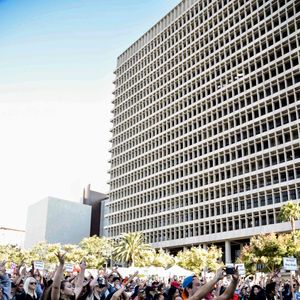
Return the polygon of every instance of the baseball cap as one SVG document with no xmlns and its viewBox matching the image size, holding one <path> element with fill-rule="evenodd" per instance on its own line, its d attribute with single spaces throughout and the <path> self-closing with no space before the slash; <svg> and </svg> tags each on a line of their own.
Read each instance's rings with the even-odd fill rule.
<svg viewBox="0 0 300 300">
<path fill-rule="evenodd" d="M 182 288 L 187 288 L 192 282 L 194 277 L 196 277 L 195 275 L 191 275 L 187 277 L 186 277 L 183 282 L 182 286 L 184 287 Z"/>
<path fill-rule="evenodd" d="M 171 283 L 171 287 L 172 286 L 178 289 L 180 288 L 180 284 L 176 281 L 172 281 Z"/>
</svg>

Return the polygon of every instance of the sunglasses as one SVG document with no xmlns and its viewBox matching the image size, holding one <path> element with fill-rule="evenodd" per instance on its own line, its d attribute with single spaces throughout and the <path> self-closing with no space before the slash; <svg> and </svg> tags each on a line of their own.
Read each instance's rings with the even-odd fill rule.
<svg viewBox="0 0 300 300">
<path fill-rule="evenodd" d="M 31 285 L 36 285 L 38 283 L 34 282 L 30 282 Z"/>
</svg>

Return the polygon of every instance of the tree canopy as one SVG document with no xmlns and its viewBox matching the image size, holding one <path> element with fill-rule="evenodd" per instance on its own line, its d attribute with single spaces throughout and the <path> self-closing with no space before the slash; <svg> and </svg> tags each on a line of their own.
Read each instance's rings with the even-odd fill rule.
<svg viewBox="0 0 300 300">
<path fill-rule="evenodd" d="M 214 271 L 221 265 L 218 262 L 222 255 L 222 250 L 216 247 L 217 246 L 212 246 L 206 250 L 200 247 L 193 247 L 189 250 L 181 251 L 177 254 L 176 258 L 178 265 L 195 273 L 198 274 L 206 268 L 210 270 Z"/>
<path fill-rule="evenodd" d="M 281 208 L 279 216 L 282 222 L 283 221 L 287 221 L 291 223 L 291 226 L 292 232 L 295 232 L 296 228 L 295 227 L 295 221 L 300 219 L 300 205 L 297 203 L 290 201 L 281 207 Z"/>
<path fill-rule="evenodd" d="M 136 262 L 141 261 L 145 254 L 150 254 L 148 253 L 155 250 L 148 244 L 145 244 L 144 241 L 143 234 L 139 232 L 134 232 L 132 233 L 124 233 L 118 241 L 114 249 L 115 258 L 123 262 L 125 262 L 131 265 L 132 266 L 136 266 Z"/>
<path fill-rule="evenodd" d="M 300 243 L 294 241 L 291 234 L 278 234 L 273 233 L 269 234 L 262 234 L 251 238 L 250 244 L 243 247 L 239 260 L 239 262 L 243 262 L 248 272 L 252 273 L 256 272 L 257 264 L 260 264 L 262 268 L 261 271 L 266 272 L 274 272 L 281 269 L 283 261 L 283 257 L 288 257 L 292 256 L 296 257 L 300 257 Z M 300 237 L 299 231 L 298 230 L 295 234 Z"/>
</svg>

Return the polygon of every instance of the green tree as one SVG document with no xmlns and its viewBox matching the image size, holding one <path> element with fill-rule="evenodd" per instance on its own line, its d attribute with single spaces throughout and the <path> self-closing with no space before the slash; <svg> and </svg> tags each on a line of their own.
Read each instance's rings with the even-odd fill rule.
<svg viewBox="0 0 300 300">
<path fill-rule="evenodd" d="M 173 266 L 175 263 L 175 258 L 174 256 L 169 254 L 165 251 L 162 249 L 160 249 L 155 253 L 153 262 L 152 263 L 153 266 L 167 268 Z"/>
<path fill-rule="evenodd" d="M 149 245 L 144 243 L 144 241 L 143 234 L 139 232 L 135 232 L 131 233 L 124 233 L 118 241 L 115 247 L 114 252 L 116 259 L 127 263 L 132 266 L 135 266 L 137 261 L 141 261 L 146 250 L 147 251 L 151 251 L 152 247 Z"/>
<path fill-rule="evenodd" d="M 155 259 L 156 254 L 154 249 L 151 249 L 147 250 L 142 250 L 140 254 L 136 258 L 134 264 L 135 267 L 145 267 L 153 265 L 153 263 Z"/>
<path fill-rule="evenodd" d="M 151 250 L 142 251 L 141 255 L 136 259 L 135 264 L 136 267 L 145 267 L 149 266 L 162 267 L 166 268 L 175 264 L 175 258 L 171 255 L 167 253 L 162 249 L 160 249 L 157 251 L 154 249 L 149 249 Z"/>
<path fill-rule="evenodd" d="M 28 252 L 24 249 L 22 249 L 19 247 L 15 245 L 8 244 L 6 245 L 0 245 L 0 261 L 7 261 L 7 263 L 6 267 L 8 267 L 9 268 L 11 263 L 15 263 L 16 265 L 20 265 L 28 261 L 29 256 Z"/>
<path fill-rule="evenodd" d="M 222 255 L 222 250 L 216 246 L 212 246 L 206 250 L 200 247 L 193 247 L 189 250 L 181 251 L 177 254 L 176 259 L 177 263 L 182 267 L 191 271 L 198 274 L 206 267 L 214 272 L 220 265 L 218 261 Z"/>
<path fill-rule="evenodd" d="M 31 261 L 43 261 L 45 264 L 46 268 L 47 268 L 54 265 L 58 262 L 57 258 L 55 254 L 62 249 L 62 245 L 58 243 L 54 244 L 50 244 L 45 242 L 41 242 L 34 245 L 34 246 L 29 252 L 28 259 L 25 263 L 30 264 Z"/>
<path fill-rule="evenodd" d="M 85 238 L 79 243 L 79 247 L 83 250 L 87 264 L 88 268 L 99 268 L 107 262 L 111 258 L 113 251 L 114 245 L 112 241 L 107 238 L 103 237 L 99 237 L 95 235 L 91 237 Z"/>
<path fill-rule="evenodd" d="M 290 234 L 286 234 L 286 244 L 287 248 L 286 257 L 292 257 L 292 256 L 296 257 L 298 262 L 300 261 L 300 231 L 298 230 L 296 230 L 296 231 Z M 292 234 L 292 238 L 291 236 Z"/>
<path fill-rule="evenodd" d="M 296 220 L 299 220 L 300 218 L 300 205 L 291 201 L 290 201 L 281 207 L 281 208 L 279 216 L 281 220 L 282 221 L 291 223 L 291 228 L 293 233 L 294 233 L 296 229 L 295 224 Z"/>
<path fill-rule="evenodd" d="M 282 267 L 283 257 L 292 256 L 299 257 L 300 251 L 300 243 L 293 241 L 292 234 L 278 234 L 273 233 L 269 234 L 264 234 L 252 237 L 250 241 L 250 244 L 243 247 L 239 260 L 239 262 L 243 262 L 247 270 L 252 273 L 256 271 L 256 265 L 259 264 L 263 265 L 262 272 L 273 272 L 280 269 Z M 294 232 L 298 236 L 300 232 Z"/>
<path fill-rule="evenodd" d="M 87 251 L 84 251 L 80 246 L 72 244 L 67 244 L 62 246 L 62 250 L 66 252 L 65 258 L 65 262 L 68 263 L 76 264 L 80 264 L 80 263 L 83 259 L 84 258 L 88 267 L 92 267 L 88 264 L 89 262 L 88 255 Z"/>
</svg>

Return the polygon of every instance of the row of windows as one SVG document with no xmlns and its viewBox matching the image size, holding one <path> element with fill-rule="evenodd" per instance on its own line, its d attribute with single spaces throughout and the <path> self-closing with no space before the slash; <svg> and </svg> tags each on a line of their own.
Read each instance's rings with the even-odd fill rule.
<svg viewBox="0 0 300 300">
<path fill-rule="evenodd" d="M 139 197 L 144 201 L 154 201 L 163 198 L 172 196 L 195 189 L 203 189 L 203 186 L 210 185 L 210 188 L 216 187 L 216 189 L 216 193 L 205 193 L 205 201 L 221 197 L 226 195 L 229 196 L 236 194 L 238 191 L 242 192 L 264 187 L 281 182 L 281 183 L 286 182 L 288 177 L 290 180 L 295 179 L 295 171 L 283 169 L 270 171 L 256 175 L 252 172 L 246 173 L 248 175 L 241 181 L 239 186 L 236 184 L 238 179 L 234 180 L 238 175 L 236 169 L 223 168 L 206 174 L 197 175 L 189 174 L 189 178 L 183 178 L 178 175 L 185 172 L 182 169 L 175 173 L 174 178 L 178 177 L 178 181 L 167 181 L 167 176 L 157 177 L 150 181 L 146 181 L 142 183 L 121 189 L 119 192 L 112 192 L 113 200 L 117 199 L 120 201 L 111 205 L 111 207 L 117 208 L 124 206 L 129 207 L 132 202 L 129 198 L 125 200 L 121 198 L 132 196 L 139 193 Z M 252 163 L 251 168 L 259 170 L 270 163 L 270 158 Z M 272 156 L 272 160 L 276 161 L 282 157 L 282 164 L 287 157 L 285 153 L 280 153 L 278 157 Z M 157 189 L 158 184 L 165 181 L 166 185 L 159 188 L 161 189 Z M 221 190 L 215 186 L 225 184 Z M 149 197 L 141 197 L 147 194 Z M 147 193 L 144 192 L 147 188 Z"/>
<path fill-rule="evenodd" d="M 275 151 L 267 152 L 263 155 L 253 158 L 242 160 L 238 162 L 224 165 L 219 168 L 204 169 L 202 173 L 198 172 L 202 163 L 201 161 L 195 162 L 192 167 L 188 165 L 169 173 L 157 176 L 128 188 L 124 188 L 119 191 L 111 193 L 111 201 L 109 204 L 111 212 L 128 209 L 135 206 L 152 202 L 167 197 L 172 197 L 177 194 L 189 192 L 194 189 L 203 191 L 204 199 L 199 198 L 199 202 L 211 200 L 221 197 L 233 195 L 237 193 L 259 188 L 273 184 L 282 183 L 299 177 L 298 166 L 291 170 L 283 165 L 288 163 L 300 158 L 300 153 L 299 142 L 297 144 L 287 148 L 280 148 Z M 209 193 L 209 189 L 215 189 L 216 193 Z M 167 180 L 174 178 L 171 182 Z M 240 179 L 240 185 L 237 183 Z"/>
<path fill-rule="evenodd" d="M 152 105 L 146 109 L 140 111 L 136 116 L 131 116 L 129 120 L 121 126 L 116 126 L 114 130 L 115 135 L 113 139 L 113 146 L 123 143 L 128 142 L 128 138 L 132 138 L 145 128 L 144 121 L 149 126 L 156 123 L 156 127 L 160 127 L 163 120 L 169 116 L 175 114 L 179 105 L 177 99 L 188 94 L 188 99 L 201 99 L 202 102 L 211 102 L 213 98 L 217 98 L 218 103 L 225 101 L 238 96 L 242 98 L 245 97 L 249 98 L 249 94 L 252 90 L 253 99 L 267 97 L 275 93 L 300 81 L 300 74 L 298 69 L 299 63 L 299 59 L 296 54 L 293 56 L 287 55 L 284 60 L 278 61 L 271 65 L 266 62 L 260 62 L 260 58 L 256 60 L 253 66 L 245 66 L 244 71 L 245 76 L 248 72 L 252 72 L 252 76 L 245 77 L 241 80 L 236 82 L 230 78 L 228 82 L 212 81 L 207 85 L 203 85 L 201 81 L 204 77 L 199 77 L 182 86 L 178 93 L 177 97 L 170 96 L 158 102 L 154 101 Z M 254 72 L 257 66 L 265 65 L 264 70 Z M 181 80 L 187 80 L 184 75 Z M 197 91 L 192 94 L 189 93 L 197 89 Z M 162 105 L 167 106 L 162 111 Z M 178 86 L 183 82 L 177 82 Z M 299 37 L 299 46 L 300 44 L 300 35 Z M 282 78 L 278 78 L 281 74 Z M 169 105 L 173 102 L 172 106 Z"/>
<path fill-rule="evenodd" d="M 281 149 L 279 146 L 299 139 L 299 129 L 294 125 L 294 129 L 286 128 L 285 130 L 273 133 L 268 136 L 262 136 L 255 141 L 249 141 L 248 139 L 246 144 L 236 145 L 233 148 L 217 152 L 212 147 L 212 151 L 209 150 L 210 146 L 192 148 L 187 152 L 173 155 L 157 162 L 151 166 L 146 167 L 117 179 L 111 180 L 111 191 L 115 193 L 119 189 L 125 186 L 129 189 L 135 184 L 140 186 L 137 191 L 155 186 L 155 177 L 152 175 L 161 176 L 158 184 L 162 184 L 176 180 L 181 177 L 194 174 L 205 171 L 211 168 L 222 167 L 226 164 L 232 169 L 236 163 L 235 161 L 241 159 L 250 158 L 255 154 L 259 154 L 260 151 L 268 150 L 268 156 L 275 149 Z M 244 172 L 248 172 L 258 170 L 263 166 L 267 167 L 278 163 L 282 163 L 285 157 L 280 154 L 277 160 L 275 155 L 269 163 L 270 159 L 265 156 L 262 164 L 258 159 L 259 165 L 256 167 L 254 166 L 250 168 L 246 166 Z M 218 141 L 213 145 L 217 147 L 221 143 Z M 295 155 L 298 156 L 298 153 L 295 149 Z M 287 155 L 293 155 L 287 151 Z M 232 136 L 233 140 L 237 135 Z"/>
<path fill-rule="evenodd" d="M 139 158 L 110 171 L 112 180 L 118 176 L 123 175 L 134 170 L 138 173 L 137 168 L 143 167 L 147 171 L 147 165 L 154 163 L 162 157 L 173 154 L 173 157 L 168 157 L 168 161 L 176 160 L 175 164 L 208 154 L 209 153 L 225 148 L 229 149 L 226 152 L 234 152 L 228 147 L 236 143 L 241 143 L 247 141 L 248 144 L 242 145 L 238 148 L 243 148 L 243 155 L 249 155 L 267 148 L 270 148 L 275 146 L 298 138 L 299 128 L 293 126 L 290 132 L 288 128 L 290 123 L 300 119 L 300 106 L 296 112 L 296 107 L 291 106 L 290 108 L 273 115 L 269 114 L 268 118 L 258 120 L 254 122 L 248 122 L 243 120 L 243 116 L 240 118 L 234 118 L 228 121 L 226 120 L 216 127 L 205 127 L 201 130 L 197 130 L 197 124 L 201 128 L 201 121 L 195 122 L 179 128 L 174 132 L 168 133 L 154 140 L 153 147 L 158 147 L 161 141 L 165 143 L 169 143 L 153 152 L 146 153 L 151 150 L 151 142 L 135 149 L 131 155 Z M 270 130 L 273 130 L 273 136 L 269 136 L 269 143 L 261 141 L 261 137 L 267 139 Z M 158 171 L 160 162 L 149 167 L 153 169 L 153 173 Z M 233 123 L 240 127 L 235 130 L 234 126 L 230 127 Z M 255 142 L 257 149 L 251 147 Z M 117 166 L 114 159 L 112 167 Z M 221 156 L 225 156 L 225 151 Z M 263 134 L 260 138 L 257 136 Z M 274 136 L 276 132 L 276 139 Z"/>
<path fill-rule="evenodd" d="M 209 148 L 216 150 L 225 147 L 242 140 L 248 139 L 258 134 L 268 131 L 299 119 L 300 115 L 299 106 L 297 114 L 294 107 L 290 105 L 290 108 L 286 110 L 281 110 L 281 113 L 271 115 L 274 106 L 276 110 L 287 105 L 288 105 L 287 98 L 281 96 L 280 100 L 269 103 L 262 103 L 258 106 L 241 113 L 240 117 L 233 117 L 221 120 L 213 125 L 203 126 L 201 129 L 201 124 L 205 124 L 202 118 L 198 117 L 195 119 L 188 115 L 182 115 L 182 120 L 192 119 L 185 124 L 174 130 L 167 130 L 177 125 L 171 121 L 167 122 L 168 128 L 166 125 L 162 127 L 164 134 L 156 133 L 157 138 L 152 138 L 154 140 L 136 148 L 134 152 L 134 156 L 139 158 L 118 166 L 119 161 L 113 158 L 111 173 L 111 178 L 113 179 L 119 176 L 135 170 L 139 173 L 138 168 L 148 165 L 153 162 L 155 154 L 147 153 L 149 151 L 164 143 L 171 141 L 166 147 L 161 148 L 159 153 L 163 156 L 169 155 L 193 145 L 200 147 L 205 147 L 210 144 Z M 297 134 L 293 128 L 292 139 L 297 138 Z M 266 112 L 270 115 L 264 119 L 260 119 Z M 233 129 L 235 125 L 240 124 L 234 133 Z M 253 120 L 257 120 L 251 124 L 247 123 Z M 291 97 L 290 101 L 295 101 Z M 227 110 L 226 106 L 223 110 Z"/>
<path fill-rule="evenodd" d="M 151 223 L 158 224 L 153 228 L 175 224 L 181 222 L 185 222 L 227 214 L 234 212 L 240 212 L 246 209 L 250 209 L 270 205 L 276 204 L 290 200 L 296 200 L 296 190 L 295 185 L 290 185 L 287 191 L 286 185 L 279 188 L 274 187 L 272 190 L 266 190 L 259 192 L 253 192 L 244 196 L 240 196 L 240 194 L 231 198 L 225 196 L 225 198 L 208 202 L 199 202 L 204 199 L 197 193 L 189 194 L 162 201 L 158 203 L 154 203 L 141 207 L 137 207 L 131 210 L 121 212 L 117 214 L 110 213 L 109 217 L 111 226 L 117 224 L 134 220 L 143 230 L 150 229 L 142 223 Z M 295 171 L 291 169 L 289 175 L 289 180 L 293 180 L 296 177 L 290 173 Z M 217 194 L 220 190 L 215 189 L 210 192 Z M 298 169 L 297 178 L 300 178 Z"/>
<path fill-rule="evenodd" d="M 187 23 L 195 16 L 197 17 L 201 17 L 201 23 L 204 23 L 208 20 L 212 20 L 215 14 L 219 14 L 219 18 L 218 21 L 221 22 L 225 19 L 231 14 L 235 11 L 239 10 L 239 6 L 240 7 L 244 5 L 244 1 L 235 1 L 235 3 L 231 4 L 227 7 L 223 7 L 227 1 L 218 1 L 213 4 L 209 1 L 206 3 L 208 1 L 202 1 L 190 8 L 188 12 L 182 15 L 177 21 L 172 24 L 166 29 L 156 38 L 132 57 L 123 64 L 116 70 L 116 74 L 119 75 L 125 72 L 145 55 L 151 55 L 152 50 L 158 47 L 162 43 L 166 40 Z M 251 11 L 251 9 L 256 10 L 258 6 L 256 2 L 251 7 L 247 8 L 248 15 Z"/>
<path fill-rule="evenodd" d="M 145 233 L 145 240 L 149 243 L 154 243 L 160 241 L 179 239 L 213 234 L 242 229 L 274 224 L 280 222 L 279 215 L 279 211 L 269 210 L 267 212 L 263 212 L 243 215 L 230 218 L 225 218 L 218 220 L 212 220 L 208 222 L 195 224 L 196 225 L 181 226 L 165 230 L 154 231 Z"/>
<path fill-rule="evenodd" d="M 243 79 L 237 82 L 238 77 L 236 73 L 231 73 L 227 74 L 225 69 L 215 70 L 217 76 L 217 72 L 224 74 L 224 79 L 219 79 L 212 82 L 210 77 L 215 72 L 212 70 L 209 76 L 201 73 L 199 68 L 186 73 L 179 77 L 172 83 L 166 85 L 167 93 L 181 86 L 184 94 L 184 89 L 190 92 L 200 88 L 197 93 L 202 98 L 206 97 L 208 90 L 213 93 L 226 85 L 227 98 L 230 98 L 251 88 L 279 75 L 284 72 L 299 65 L 298 54 L 294 50 L 294 56 L 291 52 L 287 57 L 286 52 L 297 41 L 293 40 L 285 44 L 283 48 L 279 47 L 276 51 L 270 48 L 268 54 L 263 57 L 254 59 L 247 64 L 242 66 L 243 74 Z M 135 128 L 136 125 L 141 126 L 144 119 L 150 117 L 154 112 L 159 113 L 158 109 L 162 109 L 163 107 L 157 108 L 162 105 L 157 103 L 156 98 L 160 95 L 156 95 L 136 105 L 131 105 L 131 109 L 126 114 L 131 117 L 124 123 L 117 125 L 115 124 L 113 131 L 114 135 L 113 141 L 120 142 L 121 138 L 116 136 L 120 133 L 124 134 L 122 140 L 127 136 L 138 132 L 138 128 Z M 174 95 L 170 95 L 163 99 L 159 99 L 167 105 L 175 101 Z M 286 56 L 280 61 L 273 61 L 283 54 Z M 166 81 L 175 77 L 170 74 L 163 79 Z M 250 73 L 256 76 L 246 77 Z M 260 71 L 256 71 L 263 66 L 265 67 Z M 125 132 L 129 127 L 131 131 Z M 229 88 L 228 84 L 231 84 L 231 88 Z M 299 47 L 300 45 L 300 36 L 299 38 Z M 221 91 L 218 94 L 220 98 Z M 245 50 L 244 55 L 248 52 Z"/>
<path fill-rule="evenodd" d="M 257 53 L 269 47 L 280 40 L 295 32 L 297 25 L 293 20 L 276 31 L 271 35 L 273 29 L 279 25 L 278 19 L 282 20 L 293 16 L 294 11 L 292 5 L 286 10 L 284 9 L 279 12 L 279 17 L 274 16 L 265 20 L 263 24 L 258 24 L 252 19 L 255 25 L 252 28 L 251 19 L 246 21 L 235 28 L 231 28 L 230 32 L 226 34 L 219 32 L 222 26 L 217 28 L 216 31 L 211 34 L 210 38 L 204 36 L 206 32 L 199 29 L 193 32 L 188 35 L 172 49 L 162 49 L 158 48 L 157 51 L 161 51 L 165 50 L 163 55 L 157 55 L 149 56 L 148 59 L 153 56 L 153 62 L 149 61 L 147 65 L 143 65 L 141 61 L 139 65 L 143 74 L 139 74 L 140 80 L 138 81 L 133 77 L 125 85 L 116 88 L 114 94 L 117 96 L 124 94 L 120 101 L 125 100 L 140 89 L 145 86 L 145 82 L 151 82 L 154 74 L 161 74 L 156 72 L 150 73 L 167 63 L 171 65 L 186 58 L 186 56 L 193 58 L 192 54 L 197 61 L 205 59 L 205 61 L 213 61 L 213 64 L 207 64 L 202 72 L 206 70 L 216 63 L 225 59 L 230 60 L 229 56 L 237 51 L 241 54 L 241 48 L 246 46 L 249 47 L 253 41 L 258 39 L 267 32 L 270 36 L 264 38 L 265 42 L 260 40 L 263 49 L 257 49 L 258 45 L 252 45 Z M 120 98 L 115 99 L 119 102 Z M 247 35 L 243 36 L 244 32 Z M 184 52 L 180 50 L 185 49 Z"/>
<path fill-rule="evenodd" d="M 161 175 L 163 177 L 169 178 L 161 183 L 163 183 L 177 179 L 176 172 L 179 168 L 184 168 L 183 164 L 188 165 L 186 162 L 192 163 L 194 167 L 190 167 L 189 174 L 200 172 L 209 168 L 216 167 L 250 155 L 250 156 L 264 150 L 271 150 L 280 145 L 299 139 L 299 128 L 295 125 L 292 129 L 288 128 L 273 133 L 268 136 L 262 136 L 255 140 L 250 140 L 245 136 L 247 143 L 238 145 L 225 151 L 215 151 L 219 148 L 229 145 L 230 139 L 232 143 L 241 141 L 241 133 L 236 133 L 228 137 L 219 138 L 213 143 L 207 145 L 194 147 L 187 151 L 177 154 L 174 152 L 179 150 L 181 144 L 175 144 L 167 150 L 165 154 L 163 151 L 161 156 L 166 158 L 155 163 L 151 166 L 141 168 L 133 173 L 126 174 L 123 171 L 120 178 L 114 179 L 111 180 L 111 190 L 115 191 L 118 188 L 133 183 L 141 184 L 140 180 L 147 177 L 151 180 L 149 176 L 161 173 L 162 171 L 169 170 Z M 166 155 L 173 154 L 170 158 L 170 156 L 166 157 Z"/>
<path fill-rule="evenodd" d="M 127 143 L 117 147 L 112 150 L 112 169 L 131 160 L 138 158 L 140 163 L 145 159 L 138 156 L 142 155 L 146 156 L 147 151 L 159 150 L 163 145 L 166 152 L 167 148 L 172 147 L 170 141 L 177 139 L 177 141 L 188 145 L 180 148 L 181 149 L 193 144 L 203 141 L 219 134 L 229 133 L 236 127 L 244 125 L 244 130 L 247 131 L 246 126 L 249 126 L 248 133 L 243 134 L 249 137 L 283 125 L 298 119 L 296 108 L 299 112 L 300 107 L 296 106 L 285 110 L 281 109 L 290 104 L 294 101 L 294 97 L 287 97 L 283 94 L 275 98 L 272 104 L 273 99 L 260 103 L 255 107 L 240 110 L 239 107 L 246 104 L 245 102 L 241 103 L 236 102 L 229 105 L 225 105 L 220 109 L 200 114 L 201 106 L 195 106 L 187 111 L 180 112 L 172 118 L 165 119 L 164 124 L 158 127 L 150 127 L 149 130 L 127 141 Z M 265 94 L 258 93 L 259 100 L 262 100 Z M 282 112 L 275 114 L 273 113 L 280 108 Z M 184 138 L 185 134 L 189 134 L 189 138 Z M 155 154 L 148 153 L 148 157 Z M 230 112 L 237 111 L 234 115 Z M 134 165 L 134 160 L 130 165 Z M 248 125 L 247 122 L 253 123 Z M 258 119 L 263 117 L 266 119 Z"/>
<path fill-rule="evenodd" d="M 187 225 L 174 224 L 177 225 L 167 229 L 152 230 L 156 223 L 146 223 L 148 229 L 144 233 L 145 238 L 148 243 L 184 238 L 207 235 L 216 233 L 220 233 L 235 230 L 250 228 L 273 224 L 280 222 L 279 214 L 280 208 L 272 209 L 259 211 L 233 216 L 228 216 L 225 218 L 215 218 L 209 221 L 196 222 Z M 118 236 L 124 232 L 131 232 L 144 230 L 136 223 L 127 224 L 121 227 L 116 226 L 109 229 L 109 236 Z M 162 226 L 155 226 L 160 227 Z"/>
<path fill-rule="evenodd" d="M 222 52 L 218 53 L 214 53 L 211 59 L 207 56 L 210 53 L 201 53 L 202 57 L 194 50 L 195 45 L 191 46 L 191 56 L 186 52 L 181 52 L 189 57 L 188 63 L 186 62 L 181 63 L 182 66 L 185 66 L 198 63 L 202 58 L 202 63 L 198 72 L 203 74 L 204 78 L 208 76 L 202 72 L 209 70 L 209 73 L 214 73 L 214 70 L 210 70 L 212 65 L 218 67 L 217 62 L 222 61 L 222 65 L 226 65 L 228 69 L 231 65 L 233 67 L 249 57 L 253 57 L 254 53 L 259 53 L 272 45 L 276 42 L 278 42 L 296 30 L 294 20 L 291 20 L 289 27 L 289 33 L 287 30 L 287 25 L 279 31 L 274 33 L 272 31 L 268 31 L 269 36 L 251 46 L 246 39 L 244 45 L 247 46 L 248 50 L 242 49 L 239 43 L 234 47 L 236 51 L 240 50 L 235 57 L 230 57 L 230 52 L 234 51 L 231 46 Z M 123 105 L 116 108 L 114 110 L 116 117 L 115 122 L 116 124 L 125 119 L 129 115 L 133 115 L 125 110 L 130 106 L 132 111 L 135 107 L 131 105 L 138 103 L 138 100 L 151 93 L 151 91 L 157 90 L 159 81 L 162 81 L 162 76 L 164 76 L 164 71 L 156 66 L 152 69 L 158 70 L 154 74 L 161 75 L 160 80 L 151 83 L 152 76 L 147 78 L 148 70 L 145 71 L 147 74 L 143 74 L 143 81 L 141 82 L 139 87 L 132 87 L 138 92 L 139 90 L 139 97 L 135 97 L 129 98 L 130 94 L 127 92 L 122 95 L 126 101 Z M 173 68 L 173 72 L 181 68 L 175 65 L 182 61 L 182 57 L 171 62 L 167 62 L 167 65 Z M 223 67 L 220 69 L 216 68 L 216 74 L 224 73 Z M 286 50 L 283 50 L 282 53 L 286 53 Z M 170 77 L 173 73 L 169 72 Z M 118 116 L 121 112 L 124 114 Z M 296 47 L 290 48 L 295 50 Z M 297 26 L 299 26 L 299 22 L 297 22 Z M 245 55 L 248 51 L 249 55 Z M 195 57 L 191 57 L 194 53 Z M 295 39 L 293 43 L 296 43 Z M 288 45 L 287 49 L 289 49 Z"/>
<path fill-rule="evenodd" d="M 147 88 L 151 90 L 157 89 L 161 85 L 168 81 L 176 79 L 175 77 L 183 71 L 187 70 L 197 63 L 200 64 L 197 74 L 202 74 L 205 79 L 212 73 L 215 77 L 225 72 L 225 66 L 228 69 L 237 65 L 249 58 L 253 58 L 253 55 L 261 52 L 268 48 L 268 51 L 262 55 L 268 57 L 268 56 L 273 57 L 271 61 L 275 59 L 275 54 L 272 53 L 268 54 L 272 45 L 286 38 L 288 35 L 286 30 L 282 29 L 274 32 L 270 30 L 269 35 L 255 44 L 250 45 L 247 40 L 240 39 L 235 42 L 230 44 L 231 46 L 226 48 L 224 52 L 214 53 L 212 57 L 205 57 L 205 60 L 201 61 L 200 54 L 196 52 L 198 47 L 197 44 L 192 46 L 192 50 L 188 60 L 184 61 L 179 65 L 174 68 L 174 64 L 168 62 L 167 64 L 172 70 L 166 74 L 164 74 L 167 70 L 160 68 L 155 68 L 156 72 L 149 74 L 146 69 L 143 80 L 139 85 L 139 87 L 135 87 L 136 90 Z M 281 46 L 282 50 L 278 48 L 279 44 L 272 50 L 276 52 L 276 57 L 282 56 L 281 52 L 284 53 L 297 48 L 297 42 L 291 33 L 289 36 L 292 40 L 284 45 Z M 130 107 L 138 101 L 134 96 L 132 100 L 128 100 L 128 94 L 126 94 L 127 100 L 123 105 L 113 110 L 117 115 L 126 110 L 126 108 Z M 237 55 L 231 56 L 235 51 L 238 51 Z M 206 74 L 208 67 L 210 72 Z M 246 50 L 241 48 L 247 46 Z M 156 79 L 160 79 L 155 82 L 152 82 Z M 190 73 L 195 72 L 190 69 Z M 217 68 L 212 70 L 211 67 Z M 241 45 L 241 40 L 244 44 Z M 222 62 L 218 65 L 217 65 L 220 61 Z M 264 58 L 264 64 L 266 62 Z"/>
<path fill-rule="evenodd" d="M 256 1 L 252 1 L 252 4 L 248 3 L 245 3 L 245 1 L 241 0 L 229 3 L 228 7 L 224 6 L 229 1 L 225 0 L 223 1 L 217 1 L 206 3 L 206 1 L 202 1 L 192 7 L 180 18 L 172 24 L 167 28 L 155 39 L 149 44 L 138 52 L 130 59 L 127 62 L 127 66 L 125 63 L 122 67 L 124 68 L 118 68 L 116 73 L 118 74 L 130 68 L 136 61 L 140 60 L 143 56 L 147 55 L 151 55 L 152 50 L 156 48 L 159 44 L 163 42 L 176 31 L 186 24 L 190 19 L 194 21 L 193 17 L 196 15 L 201 23 L 208 21 L 209 25 L 209 29 L 214 25 L 221 23 L 226 20 L 228 16 L 234 12 L 239 11 L 240 18 L 240 19 L 244 19 L 246 15 L 250 15 L 251 11 L 255 11 L 259 7 L 263 7 L 264 3 L 262 0 Z M 174 14 L 176 13 L 175 9 L 168 14 L 159 24 L 164 23 L 170 19 L 170 14 Z M 277 10 L 278 6 L 277 2 L 273 1 L 272 8 L 273 12 Z M 238 11 L 241 6 L 244 10 Z M 240 20 L 236 14 L 235 19 Z M 185 29 L 189 31 L 189 27 Z M 127 55 L 123 55 L 122 58 Z M 149 35 L 149 32 L 146 34 Z"/>
<path fill-rule="evenodd" d="M 206 17 L 201 13 L 197 14 L 190 22 L 186 23 L 188 20 L 181 22 L 185 27 L 180 31 L 178 33 L 176 26 L 182 20 L 180 20 L 173 24 L 163 32 L 147 46 L 130 59 L 120 68 L 116 72 L 118 76 L 116 83 L 119 85 L 124 82 L 129 78 L 134 78 L 134 75 L 138 73 L 139 69 L 135 65 L 132 69 L 130 65 L 136 64 L 136 62 L 141 62 L 142 56 L 151 57 L 157 57 L 162 53 L 159 51 L 173 51 L 169 48 L 182 37 L 192 32 L 195 27 L 201 29 L 201 36 L 210 33 L 211 29 L 215 26 L 214 31 L 218 30 L 218 28 L 222 28 L 220 34 L 224 34 L 229 28 L 231 29 L 242 20 L 243 21 L 257 9 L 257 4 L 254 0 L 251 5 L 246 3 L 242 10 L 238 8 L 233 10 L 231 6 L 230 18 L 228 18 L 228 13 L 227 9 L 216 12 L 216 15 L 207 21 Z M 279 6 L 284 5 L 284 2 L 273 1 L 272 5 L 268 4 L 265 6 L 259 6 L 259 11 L 251 16 L 253 19 L 253 26 L 277 11 Z M 289 12 L 289 18 L 294 12 Z M 297 13 L 297 4 L 294 9 Z M 234 4 L 234 5 L 238 4 L 237 0 Z M 149 51 L 146 51 L 148 47 Z M 152 48 L 151 52 L 149 48 Z"/>
</svg>

